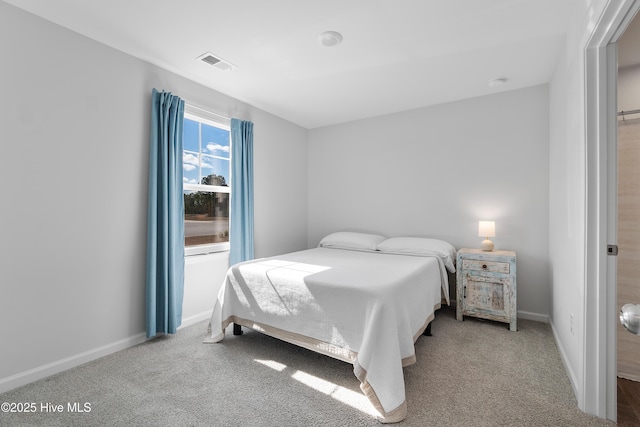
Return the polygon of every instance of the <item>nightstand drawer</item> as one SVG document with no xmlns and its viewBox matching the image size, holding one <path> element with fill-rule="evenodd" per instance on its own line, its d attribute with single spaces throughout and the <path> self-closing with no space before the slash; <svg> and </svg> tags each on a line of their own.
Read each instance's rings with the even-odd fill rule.
<svg viewBox="0 0 640 427">
<path fill-rule="evenodd" d="M 486 271 L 493 272 L 508 274 L 510 273 L 510 264 L 507 262 L 503 262 L 485 261 L 469 259 L 462 259 L 462 269 L 465 270 Z"/>
</svg>

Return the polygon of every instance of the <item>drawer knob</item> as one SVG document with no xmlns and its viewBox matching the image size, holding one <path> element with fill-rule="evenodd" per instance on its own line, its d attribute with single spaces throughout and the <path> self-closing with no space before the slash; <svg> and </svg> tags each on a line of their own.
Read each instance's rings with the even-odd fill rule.
<svg viewBox="0 0 640 427">
<path fill-rule="evenodd" d="M 486 263 L 485 265 L 484 263 L 482 266 L 483 269 L 486 269 L 487 267 Z"/>
</svg>

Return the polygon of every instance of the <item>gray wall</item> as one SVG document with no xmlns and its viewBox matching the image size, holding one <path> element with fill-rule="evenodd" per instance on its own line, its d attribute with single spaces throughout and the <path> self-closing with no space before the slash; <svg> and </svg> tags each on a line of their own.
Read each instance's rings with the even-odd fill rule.
<svg viewBox="0 0 640 427">
<path fill-rule="evenodd" d="M 457 247 L 478 247 L 482 238 L 477 236 L 479 219 L 496 220 L 496 249 L 516 250 L 518 258 L 518 310 L 520 316 L 546 321 L 550 308 L 550 274 L 548 254 L 548 170 L 549 166 L 548 87 L 544 85 L 312 130 L 309 135 L 309 245 L 314 246 L 326 234 L 335 230 L 356 230 L 377 232 L 389 236 L 416 235 L 446 239 Z"/>
<path fill-rule="evenodd" d="M 252 120 L 255 125 L 255 168 L 256 256 L 263 256 L 305 248 L 307 227 L 306 182 L 306 130 L 276 117 L 0 2 L 0 121 L 2 152 L 0 159 L 0 192 L 4 199 L 0 213 L 0 343 L 0 392 L 36 378 L 144 340 L 144 297 L 150 96 L 152 88 L 168 90 L 193 104 L 219 114 Z M 219 287 L 227 263 L 218 259 L 209 267 L 185 272 L 190 280 L 210 273 L 210 285 Z M 189 306 L 187 316 L 202 308 Z"/>
</svg>

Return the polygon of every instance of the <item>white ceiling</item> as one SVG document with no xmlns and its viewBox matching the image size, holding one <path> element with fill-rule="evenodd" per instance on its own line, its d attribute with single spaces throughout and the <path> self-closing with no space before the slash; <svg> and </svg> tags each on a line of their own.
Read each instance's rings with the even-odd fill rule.
<svg viewBox="0 0 640 427">
<path fill-rule="evenodd" d="M 240 0 L 134 0 L 4 0 L 9 3 L 96 40 L 307 128 L 313 128 L 545 83 L 549 81 L 562 48 L 574 0 Z M 223 72 L 195 59 L 208 51 L 238 66 L 234 71 Z M 340 31 L 344 38 L 343 44 L 330 48 L 324 47 L 317 40 L 318 34 L 328 30 Z M 487 81 L 499 77 L 508 77 L 507 83 L 499 88 L 490 88 Z"/>
</svg>

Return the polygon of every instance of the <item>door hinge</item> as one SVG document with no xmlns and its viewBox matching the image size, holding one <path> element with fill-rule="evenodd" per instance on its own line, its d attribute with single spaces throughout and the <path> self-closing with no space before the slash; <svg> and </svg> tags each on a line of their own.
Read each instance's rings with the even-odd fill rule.
<svg viewBox="0 0 640 427">
<path fill-rule="evenodd" d="M 617 256 L 618 254 L 618 246 L 616 245 L 608 245 L 607 248 L 607 254 L 610 256 Z"/>
</svg>

